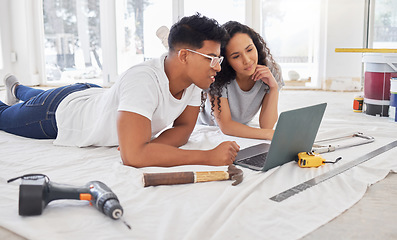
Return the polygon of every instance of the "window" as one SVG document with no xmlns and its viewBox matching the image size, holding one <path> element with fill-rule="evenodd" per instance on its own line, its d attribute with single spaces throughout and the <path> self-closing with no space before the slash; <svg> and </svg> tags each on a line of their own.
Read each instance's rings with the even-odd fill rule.
<svg viewBox="0 0 397 240">
<path fill-rule="evenodd" d="M 373 41 L 369 43 L 374 48 L 397 48 L 397 12 L 394 10 L 397 9 L 397 1 L 389 0 L 378 0 L 373 2 L 373 12 L 372 10 L 373 15 L 369 18 L 373 21 L 371 25 L 373 31 L 370 37 Z"/>
<path fill-rule="evenodd" d="M 281 65 L 284 80 L 301 80 L 301 83 L 310 82 L 316 74 L 317 65 L 316 60 L 316 39 L 318 39 L 318 33 L 320 18 L 320 7 L 321 1 L 315 0 L 304 0 L 300 1 L 290 0 L 262 0 L 262 35 L 267 43 L 270 50 L 277 63 Z"/>
<path fill-rule="evenodd" d="M 131 66 L 148 59 L 159 56 L 166 50 L 156 35 L 156 30 L 163 25 L 170 27 L 172 23 L 172 0 L 108 0 L 104 1 L 98 0 L 43 0 L 43 7 L 45 54 L 47 82 L 72 82 L 87 81 L 99 84 L 111 82 L 115 80 L 115 75 L 120 74 Z M 101 36 L 106 35 L 106 44 L 107 49 L 103 49 Z M 107 60 L 106 73 L 102 72 L 103 59 Z M 115 64 L 109 63 L 109 59 L 114 59 Z M 103 74 L 107 75 L 105 82 L 102 78 Z M 100 20 L 106 21 L 101 25 Z M 101 8 L 100 4 L 107 5 Z M 114 31 L 116 36 L 112 33 L 108 31 Z"/>
<path fill-rule="evenodd" d="M 255 1 L 237 0 L 205 0 L 199 1 L 191 0 L 43 0 L 44 37 L 47 83 L 52 82 L 72 82 L 87 81 L 99 84 L 113 82 L 117 76 L 130 67 L 145 60 L 160 56 L 166 50 L 156 35 L 157 29 L 165 24 L 169 29 L 175 20 L 175 16 L 188 16 L 198 12 L 204 15 L 215 19 L 221 24 L 233 20 L 244 23 L 251 22 L 261 22 L 257 28 L 263 36 L 276 60 L 282 67 L 284 79 L 289 80 L 289 71 L 295 71 L 300 75 L 299 79 L 308 81 L 316 75 L 316 42 L 319 25 L 320 6 L 322 1 L 314 0 L 303 0 L 298 2 L 293 0 L 254 0 L 261 3 L 262 9 L 248 9 Z M 178 9 L 173 5 L 183 3 L 183 9 Z M 256 19 L 261 15 L 263 19 Z M 228 9 L 220 12 L 219 9 Z"/>
<path fill-rule="evenodd" d="M 130 67 L 145 60 L 158 57 L 166 50 L 156 35 L 156 32 L 158 28 L 164 25 L 170 28 L 172 24 L 172 0 L 123 0 L 116 2 L 116 18 L 123 15 L 123 17 L 117 20 L 117 44 L 118 74 L 122 73 Z"/>
<path fill-rule="evenodd" d="M 245 24 L 245 0 L 216 0 L 218 1 L 210 0 L 203 0 L 199 1 L 195 0 L 184 0 L 184 15 L 187 16 L 192 15 L 198 12 L 208 17 L 216 19 L 221 25 L 231 20 L 238 21 Z"/>
<path fill-rule="evenodd" d="M 44 37 L 45 51 L 45 57 L 47 81 L 81 81 L 81 79 L 89 79 L 90 82 L 98 81 L 102 84 L 101 73 L 102 66 L 101 64 L 102 58 L 101 49 L 99 0 L 43 0 Z"/>
</svg>

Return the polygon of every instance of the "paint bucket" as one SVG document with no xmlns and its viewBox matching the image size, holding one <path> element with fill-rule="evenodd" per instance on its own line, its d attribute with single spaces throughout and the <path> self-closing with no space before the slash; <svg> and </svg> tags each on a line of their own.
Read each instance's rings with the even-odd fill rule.
<svg viewBox="0 0 397 240">
<path fill-rule="evenodd" d="M 397 54 L 389 53 L 364 53 L 362 60 L 365 64 L 364 89 L 364 98 L 365 110 L 366 114 L 377 116 L 388 116 L 389 112 L 390 96 L 390 81 L 392 77 L 397 77 Z"/>
<path fill-rule="evenodd" d="M 393 122 L 397 122 L 396 108 L 397 106 L 397 78 L 392 78 L 390 81 L 390 100 L 389 113 L 389 117 Z"/>
</svg>

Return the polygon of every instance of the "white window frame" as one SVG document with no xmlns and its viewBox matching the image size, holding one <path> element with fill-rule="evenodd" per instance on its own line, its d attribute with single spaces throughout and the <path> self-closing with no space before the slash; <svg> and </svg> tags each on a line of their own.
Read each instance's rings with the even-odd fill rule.
<svg viewBox="0 0 397 240">
<path fill-rule="evenodd" d="M 100 0 L 100 11 L 101 33 L 101 38 L 102 46 L 107 46 L 102 48 L 102 67 L 103 85 L 108 86 L 112 84 L 116 80 L 118 76 L 117 71 L 117 47 L 116 22 L 116 1 Z"/>
</svg>

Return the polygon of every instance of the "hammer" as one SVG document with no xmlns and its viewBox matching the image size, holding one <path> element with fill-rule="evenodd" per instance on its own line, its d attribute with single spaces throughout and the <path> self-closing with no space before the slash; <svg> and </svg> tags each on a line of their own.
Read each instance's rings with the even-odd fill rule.
<svg viewBox="0 0 397 240">
<path fill-rule="evenodd" d="M 216 171 L 194 172 L 181 172 L 159 173 L 143 173 L 143 181 L 144 187 L 152 186 L 165 185 L 170 185 L 191 183 L 204 182 L 214 181 L 229 180 L 235 180 L 232 184 L 233 186 L 237 185 L 242 182 L 243 178 L 243 171 L 231 164 L 228 167 L 228 171 Z"/>
</svg>

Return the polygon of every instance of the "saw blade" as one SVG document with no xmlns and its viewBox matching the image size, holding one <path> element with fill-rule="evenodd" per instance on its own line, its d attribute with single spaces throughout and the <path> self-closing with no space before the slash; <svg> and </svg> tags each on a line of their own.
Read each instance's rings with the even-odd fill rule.
<svg viewBox="0 0 397 240">
<path fill-rule="evenodd" d="M 296 194 L 316 185 L 329 179 L 354 167 L 375 157 L 397 146 L 397 140 L 364 155 L 354 160 L 320 175 L 300 184 L 293 187 L 274 196 L 269 199 L 274 200 L 272 201 L 280 202 Z"/>
</svg>

